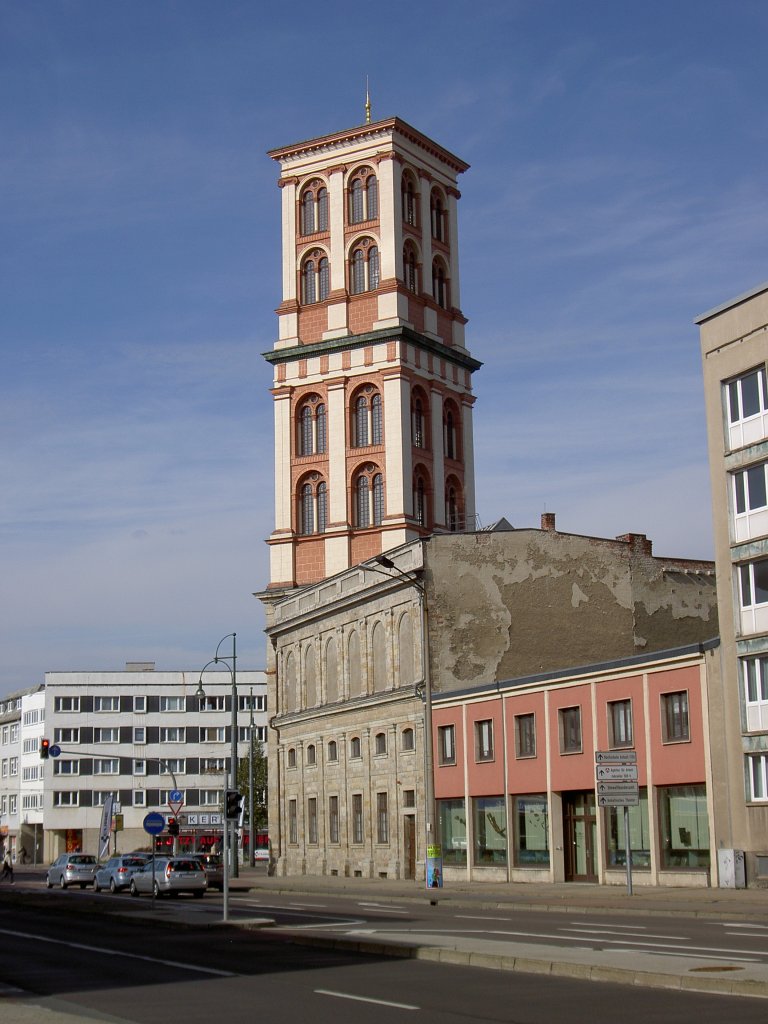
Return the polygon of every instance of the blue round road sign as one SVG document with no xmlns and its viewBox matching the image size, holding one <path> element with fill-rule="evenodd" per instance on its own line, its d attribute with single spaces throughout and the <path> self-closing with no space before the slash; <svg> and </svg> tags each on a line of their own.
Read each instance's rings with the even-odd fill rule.
<svg viewBox="0 0 768 1024">
<path fill-rule="evenodd" d="M 174 803 L 183 802 L 183 795 L 181 791 L 177 790 L 174 790 L 169 793 L 168 798 L 170 802 Z"/>
<path fill-rule="evenodd" d="M 163 832 L 165 825 L 165 820 L 162 814 L 155 812 L 150 812 L 143 818 L 143 828 L 149 835 L 156 836 Z"/>
<path fill-rule="evenodd" d="M 61 753 L 61 747 L 55 744 L 49 747 L 49 755 L 54 758 L 59 757 Z"/>
</svg>

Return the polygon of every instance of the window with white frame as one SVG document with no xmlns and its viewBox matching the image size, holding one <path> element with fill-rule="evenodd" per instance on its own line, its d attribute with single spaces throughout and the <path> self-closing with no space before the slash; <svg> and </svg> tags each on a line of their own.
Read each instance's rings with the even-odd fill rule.
<svg viewBox="0 0 768 1024">
<path fill-rule="evenodd" d="M 94 742 L 104 744 L 114 744 L 119 743 L 119 728 L 115 727 L 111 727 L 109 728 L 100 728 L 94 729 Z"/>
<path fill-rule="evenodd" d="M 10 770 L 10 776 L 13 777 L 18 775 L 18 757 L 15 756 L 10 758 L 9 766 Z"/>
<path fill-rule="evenodd" d="M 11 794 L 9 797 L 9 814 L 14 816 L 17 812 L 18 800 L 17 794 Z"/>
<path fill-rule="evenodd" d="M 564 754 L 578 753 L 582 752 L 581 711 L 580 706 L 559 709 L 558 714 L 559 718 L 560 752 Z"/>
<path fill-rule="evenodd" d="M 661 694 L 662 733 L 664 743 L 687 742 L 690 738 L 688 691 L 677 691 Z"/>
<path fill-rule="evenodd" d="M 207 695 L 200 705 L 200 710 L 205 711 L 222 712 L 226 710 L 226 697 L 223 695 L 219 695 L 213 696 Z"/>
<path fill-rule="evenodd" d="M 222 773 L 226 772 L 228 766 L 228 762 L 226 758 L 204 758 L 201 762 L 201 771 L 204 773 Z"/>
<path fill-rule="evenodd" d="M 532 758 L 536 756 L 536 744 L 535 713 L 528 713 L 515 716 L 515 750 L 517 758 Z"/>
<path fill-rule="evenodd" d="M 36 781 L 43 776 L 42 775 L 41 766 L 34 765 L 30 767 L 24 767 L 22 770 L 22 781 L 27 782 Z"/>
<path fill-rule="evenodd" d="M 768 428 L 768 386 L 765 366 L 760 366 L 726 383 L 725 389 L 730 448 L 737 448 L 754 442 L 766 436 Z"/>
<path fill-rule="evenodd" d="M 746 725 L 747 731 L 768 731 L 768 655 L 740 658 L 740 668 L 746 711 Z"/>
<path fill-rule="evenodd" d="M 168 758 L 160 761 L 160 775 L 174 774 L 186 774 L 186 758 Z"/>
<path fill-rule="evenodd" d="M 107 798 L 115 795 L 112 790 L 98 791 L 94 790 L 92 793 L 92 806 L 97 807 L 103 807 L 107 800 Z"/>
<path fill-rule="evenodd" d="M 438 761 L 439 765 L 454 765 L 456 762 L 455 727 L 452 723 L 451 725 L 439 726 L 437 731 L 438 745 Z"/>
<path fill-rule="evenodd" d="M 147 699 L 145 695 L 135 695 L 133 698 L 133 709 L 134 713 L 146 713 L 147 707 Z"/>
<path fill-rule="evenodd" d="M 24 738 L 22 752 L 25 754 L 38 752 L 40 740 L 36 737 Z"/>
<path fill-rule="evenodd" d="M 53 772 L 54 776 L 62 775 L 75 776 L 80 774 L 80 764 L 79 759 L 68 760 L 68 759 L 57 758 L 54 763 Z"/>
<path fill-rule="evenodd" d="M 37 724 L 39 716 L 39 709 L 34 709 L 24 713 L 23 718 L 23 722 L 24 726 L 29 726 Z"/>
<path fill-rule="evenodd" d="M 53 795 L 53 806 L 62 808 L 79 806 L 79 791 L 56 791 Z"/>
<path fill-rule="evenodd" d="M 475 759 L 479 762 L 491 761 L 494 757 L 493 730 L 493 720 L 480 720 L 475 722 Z"/>
<path fill-rule="evenodd" d="M 146 761 L 143 759 L 134 759 L 132 763 L 132 774 L 135 776 L 145 776 L 147 772 Z"/>
<path fill-rule="evenodd" d="M 94 713 L 115 713 L 120 711 L 118 696 L 96 696 L 94 699 Z"/>
<path fill-rule="evenodd" d="M 160 711 L 163 713 L 171 712 L 176 713 L 185 711 L 185 700 L 183 696 L 161 696 L 160 701 Z"/>
<path fill-rule="evenodd" d="M 75 745 L 80 743 L 79 736 L 80 732 L 79 728 L 56 728 L 54 731 L 54 743 L 57 745 Z"/>
<path fill-rule="evenodd" d="M 226 742 L 226 727 L 203 727 L 200 731 L 200 736 L 201 742 L 216 743 L 222 743 Z"/>
<path fill-rule="evenodd" d="M 10 742 L 14 743 L 18 742 L 19 734 L 19 727 L 18 723 L 13 723 L 10 728 Z"/>
<path fill-rule="evenodd" d="M 768 754 L 755 754 L 747 756 L 747 761 L 749 788 L 749 799 L 753 801 L 768 802 Z"/>
<path fill-rule="evenodd" d="M 8 777 L 9 763 L 7 758 L 4 758 L 0 763 L 0 775 L 3 779 Z"/>
<path fill-rule="evenodd" d="M 199 797 L 199 805 L 208 807 L 221 805 L 223 801 L 223 791 L 218 789 L 206 789 L 200 790 Z"/>
<path fill-rule="evenodd" d="M 119 774 L 120 769 L 118 757 L 117 758 L 94 759 L 93 764 L 93 775 L 112 775 Z"/>
<path fill-rule="evenodd" d="M 59 696 L 54 699 L 54 708 L 56 712 L 80 712 L 80 698 L 77 696 Z"/>
<path fill-rule="evenodd" d="M 132 795 L 132 805 L 135 807 L 146 807 L 146 792 L 143 790 L 133 790 Z"/>
<path fill-rule="evenodd" d="M 42 798 L 42 794 L 36 794 L 26 794 L 22 795 L 22 810 L 34 810 L 41 809 L 43 805 Z"/>
<path fill-rule="evenodd" d="M 608 702 L 607 708 L 608 714 L 609 742 L 612 748 L 632 747 L 633 743 L 632 703 L 630 699 L 621 700 Z"/>
<path fill-rule="evenodd" d="M 173 727 L 160 727 L 160 743 L 186 743 L 186 728 L 175 726 Z"/>
<path fill-rule="evenodd" d="M 768 558 L 740 565 L 741 599 L 742 608 L 751 608 L 768 603 Z"/>
<path fill-rule="evenodd" d="M 141 745 L 146 743 L 146 731 L 145 727 L 133 727 L 133 743 Z"/>
<path fill-rule="evenodd" d="M 732 474 L 733 488 L 734 526 L 734 540 L 739 541 L 768 533 L 768 463 L 763 463 L 737 471 Z"/>
</svg>

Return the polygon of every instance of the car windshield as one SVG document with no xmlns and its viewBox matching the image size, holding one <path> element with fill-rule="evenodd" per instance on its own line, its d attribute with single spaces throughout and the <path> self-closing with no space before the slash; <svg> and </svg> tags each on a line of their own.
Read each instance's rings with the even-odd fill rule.
<svg viewBox="0 0 768 1024">
<path fill-rule="evenodd" d="M 78 865 L 91 865 L 96 863 L 96 858 L 91 855 L 77 855 L 69 858 L 70 863 Z"/>
<path fill-rule="evenodd" d="M 132 858 L 128 857 L 123 859 L 123 865 L 131 867 L 141 867 L 146 863 L 144 859 L 140 858 Z"/>
</svg>

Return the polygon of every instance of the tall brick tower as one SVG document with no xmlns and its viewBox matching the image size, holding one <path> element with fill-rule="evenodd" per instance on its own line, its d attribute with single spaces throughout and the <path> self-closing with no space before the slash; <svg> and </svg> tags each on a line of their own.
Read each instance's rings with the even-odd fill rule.
<svg viewBox="0 0 768 1024">
<path fill-rule="evenodd" d="M 457 178 L 469 165 L 396 117 L 272 150 L 269 155 L 280 163 L 282 199 L 282 287 L 278 339 L 266 358 L 274 367 L 275 465 L 275 526 L 271 537 L 270 588 L 279 590 L 314 583 L 397 545 L 431 533 L 475 528 L 471 373 L 481 365 L 466 350 L 461 309 L 458 253 Z"/>
</svg>

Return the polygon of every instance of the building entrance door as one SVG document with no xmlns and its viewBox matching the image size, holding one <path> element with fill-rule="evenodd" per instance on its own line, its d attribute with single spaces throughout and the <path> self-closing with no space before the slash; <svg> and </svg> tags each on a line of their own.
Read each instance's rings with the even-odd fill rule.
<svg viewBox="0 0 768 1024">
<path fill-rule="evenodd" d="M 416 858 L 415 827 L 415 817 L 412 815 L 406 815 L 403 819 L 403 867 L 405 879 L 415 879 Z"/>
<path fill-rule="evenodd" d="M 595 802 L 595 795 L 593 791 L 563 793 L 564 836 L 565 842 L 565 867 L 565 881 L 597 882 L 596 859 L 597 825 Z"/>
</svg>

